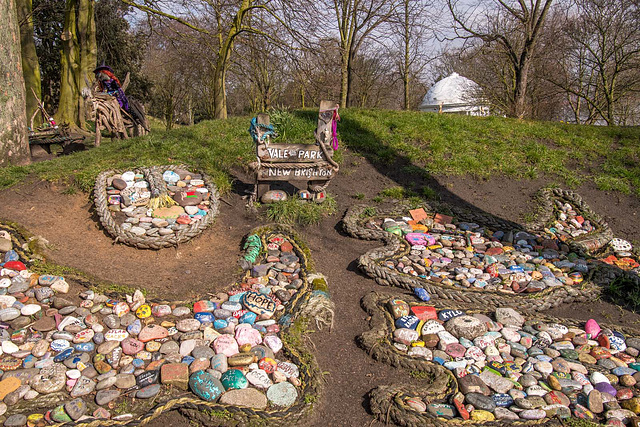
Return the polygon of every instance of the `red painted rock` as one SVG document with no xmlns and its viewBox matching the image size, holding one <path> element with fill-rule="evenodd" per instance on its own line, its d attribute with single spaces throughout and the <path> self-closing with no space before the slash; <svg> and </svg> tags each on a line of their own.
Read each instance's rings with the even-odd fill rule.
<svg viewBox="0 0 640 427">
<path fill-rule="evenodd" d="M 432 320 L 433 319 L 437 319 L 437 313 L 435 307 L 425 306 L 411 306 L 411 311 L 416 317 L 422 321 Z"/>
<path fill-rule="evenodd" d="M 4 264 L 4 268 L 12 270 L 19 271 L 26 270 L 26 266 L 22 262 L 18 261 L 9 261 Z"/>
<path fill-rule="evenodd" d="M 153 324 L 149 324 L 143 328 L 138 336 L 138 340 L 144 343 L 150 341 L 164 338 L 168 337 L 169 333 L 167 329 L 161 326 Z"/>
<path fill-rule="evenodd" d="M 161 370 L 161 382 L 164 384 L 174 386 L 181 389 L 186 390 L 188 389 L 189 374 L 189 370 L 187 364 L 177 363 L 171 363 L 162 365 Z"/>
</svg>

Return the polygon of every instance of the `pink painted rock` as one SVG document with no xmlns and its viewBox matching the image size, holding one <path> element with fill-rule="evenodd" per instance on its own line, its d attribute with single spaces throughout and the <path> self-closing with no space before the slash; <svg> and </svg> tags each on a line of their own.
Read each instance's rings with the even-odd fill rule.
<svg viewBox="0 0 640 427">
<path fill-rule="evenodd" d="M 458 343 L 452 343 L 447 345 L 445 352 L 450 356 L 455 358 L 459 357 L 463 357 L 465 355 L 466 349 L 465 347 Z"/>
<path fill-rule="evenodd" d="M 280 338 L 276 335 L 268 335 L 264 337 L 264 343 L 275 353 L 273 354 L 278 353 L 283 346 L 283 344 Z"/>
<path fill-rule="evenodd" d="M 138 340 L 144 343 L 150 341 L 164 338 L 168 337 L 169 333 L 167 329 L 161 326 L 153 324 L 151 324 L 144 327 L 140 332 L 138 336 Z"/>
<path fill-rule="evenodd" d="M 225 334 L 218 337 L 214 342 L 213 346 L 214 350 L 217 354 L 221 353 L 229 357 L 239 353 L 239 349 L 238 344 L 233 336 L 234 335 Z"/>
<path fill-rule="evenodd" d="M 597 337 L 601 330 L 601 329 L 597 322 L 593 319 L 590 319 L 586 322 L 585 327 L 585 331 L 593 338 Z"/>
<path fill-rule="evenodd" d="M 262 337 L 259 331 L 250 327 L 244 327 L 235 329 L 235 340 L 237 341 L 237 345 L 240 346 L 247 344 L 249 344 L 253 347 L 262 343 Z"/>
<path fill-rule="evenodd" d="M 129 355 L 134 355 L 143 350 L 144 348 L 144 343 L 134 338 L 129 337 L 121 342 L 122 349 L 124 354 Z"/>
<path fill-rule="evenodd" d="M 161 317 L 166 316 L 172 313 L 171 307 L 168 305 L 157 305 L 152 307 L 152 314 L 157 317 Z"/>
</svg>

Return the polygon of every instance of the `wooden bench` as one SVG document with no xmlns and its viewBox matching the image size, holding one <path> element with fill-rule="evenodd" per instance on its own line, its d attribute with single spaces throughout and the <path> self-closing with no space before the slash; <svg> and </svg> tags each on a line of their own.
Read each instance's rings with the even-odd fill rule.
<svg viewBox="0 0 640 427">
<path fill-rule="evenodd" d="M 332 130 L 333 117 L 338 105 L 330 101 L 321 101 L 317 127 L 315 133 L 315 144 L 271 144 L 270 119 L 267 114 L 259 114 L 257 118 L 256 135 L 256 155 L 258 160 L 255 169 L 255 194 L 258 201 L 274 182 L 306 182 L 308 191 L 313 194 L 322 193 L 339 170 L 339 166 L 333 159 L 334 152 L 331 142 L 333 137 Z"/>
</svg>

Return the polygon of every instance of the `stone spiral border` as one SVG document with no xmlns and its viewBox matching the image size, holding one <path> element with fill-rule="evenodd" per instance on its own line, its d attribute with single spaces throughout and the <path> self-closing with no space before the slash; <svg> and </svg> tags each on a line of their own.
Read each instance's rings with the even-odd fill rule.
<svg viewBox="0 0 640 427">
<path fill-rule="evenodd" d="M 314 288 L 307 278 L 314 270 L 309 249 L 290 226 L 275 224 L 255 228 L 249 234 L 259 234 L 265 249 L 268 237 L 278 234 L 285 236 L 293 246 L 294 252 L 300 259 L 300 277 L 303 281 L 303 285 L 290 301 L 282 316 L 289 316 L 290 322 L 281 331 L 281 339 L 283 343 L 283 353 L 299 367 L 301 385 L 296 403 L 288 408 L 280 410 L 256 410 L 249 408 L 204 401 L 189 393 L 185 393 L 163 400 L 146 412 L 131 419 L 125 420 L 86 419 L 79 422 L 59 423 L 53 425 L 92 427 L 103 426 L 143 426 L 167 411 L 177 410 L 185 416 L 203 425 L 250 425 L 254 424 L 283 425 L 291 425 L 297 423 L 311 412 L 314 403 L 320 398 L 323 386 L 322 375 L 315 357 L 310 351 L 305 341 L 307 337 L 306 332 L 311 319 L 304 318 L 299 315 L 313 297 Z M 27 231 L 0 221 L 0 229 L 9 231 L 16 242 L 27 241 Z M 81 286 L 89 287 L 93 284 L 91 278 L 79 272 L 72 272 L 64 276 L 75 281 Z M 148 301 L 160 304 L 185 304 L 193 301 L 152 300 Z M 26 251 L 21 259 L 29 260 L 30 251 Z M 50 267 L 57 267 L 53 264 L 46 264 Z"/>
<path fill-rule="evenodd" d="M 428 303 L 420 302 L 413 296 L 399 293 L 389 294 L 372 292 L 361 299 L 362 308 L 370 315 L 370 330 L 360 335 L 357 339 L 358 344 L 374 359 L 392 366 L 413 371 L 425 372 L 434 376 L 428 386 L 416 386 L 397 384 L 376 387 L 369 392 L 371 410 L 374 416 L 383 422 L 391 421 L 402 426 L 426 426 L 476 425 L 491 426 L 516 425 L 533 425 L 545 423 L 545 425 L 561 425 L 554 420 L 547 418 L 535 421 L 511 421 L 501 420 L 485 422 L 457 419 L 446 420 L 427 413 L 419 413 L 404 403 L 406 397 L 422 397 L 444 399 L 454 395 L 458 390 L 457 381 L 451 372 L 437 363 L 409 356 L 396 349 L 391 342 L 395 326 L 391 313 L 386 308 L 386 303 L 393 298 L 400 298 L 412 305 L 431 305 L 438 309 L 453 308 L 445 301 L 432 301 Z M 561 323 L 571 326 L 581 326 L 582 321 L 559 318 L 538 313 L 522 311 L 525 317 L 535 316 L 536 318 L 549 323 Z M 602 327 L 615 329 L 629 335 L 640 336 L 640 329 L 610 325 L 602 323 Z M 491 312 L 489 308 L 470 305 L 466 306 L 456 304 L 454 308 L 463 310 L 467 313 Z M 597 364 L 584 366 L 591 371 L 602 371 Z"/>
<path fill-rule="evenodd" d="M 96 179 L 94 190 L 95 209 L 99 216 L 101 224 L 116 241 L 141 249 L 159 249 L 176 246 L 188 241 L 202 233 L 214 220 L 218 213 L 220 204 L 219 199 L 219 193 L 215 185 L 208 175 L 201 173 L 210 195 L 210 209 L 207 215 L 200 220 L 189 225 L 185 228 L 166 236 L 138 236 L 128 231 L 123 230 L 114 220 L 108 208 L 106 189 L 107 178 L 119 171 L 110 170 L 100 173 Z M 151 188 L 162 188 L 166 186 L 162 177 L 162 172 L 168 170 L 175 170 L 181 168 L 190 169 L 184 165 L 168 165 L 166 166 L 157 166 L 136 168 L 135 170 L 143 173 Z"/>
<path fill-rule="evenodd" d="M 508 305 L 518 309 L 543 311 L 565 303 L 592 301 L 601 295 L 601 289 L 588 279 L 579 285 L 548 288 L 534 294 L 513 294 L 447 285 L 400 273 L 379 264 L 377 261 L 394 256 L 403 256 L 410 252 L 410 245 L 395 235 L 386 231 L 365 228 L 361 224 L 366 215 L 368 207 L 363 205 L 357 205 L 348 210 L 343 220 L 344 230 L 353 237 L 368 240 L 383 240 L 384 246 L 370 250 L 358 259 L 358 267 L 380 285 L 399 287 L 410 291 L 417 287 L 423 288 L 434 297 L 445 300 L 452 300 L 457 303 L 482 305 L 491 308 Z M 464 213 L 461 219 L 472 221 L 484 226 L 499 228 L 521 228 L 516 224 L 485 214 L 475 216 L 458 208 L 454 213 Z M 376 210 L 375 216 L 388 216 L 406 213 L 407 206 L 400 205 L 387 210 Z M 425 205 L 425 210 L 434 211 L 433 207 Z M 447 207 L 440 204 L 438 208 Z"/>
<path fill-rule="evenodd" d="M 584 217 L 589 220 L 596 229 L 592 232 L 578 237 L 567 242 L 571 248 L 585 255 L 590 255 L 604 247 L 609 243 L 614 236 L 613 232 L 603 217 L 591 209 L 589 205 L 585 202 L 579 194 L 573 191 L 557 188 L 543 188 L 536 193 L 535 198 L 539 207 L 536 217 L 533 222 L 529 223 L 527 227 L 530 231 L 542 232 L 554 218 L 555 208 L 554 203 L 554 199 L 569 203 L 580 210 Z"/>
</svg>

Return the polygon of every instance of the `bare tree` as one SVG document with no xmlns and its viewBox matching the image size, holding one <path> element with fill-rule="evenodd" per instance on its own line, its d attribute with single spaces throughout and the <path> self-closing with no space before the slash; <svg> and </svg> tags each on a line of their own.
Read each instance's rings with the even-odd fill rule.
<svg viewBox="0 0 640 427">
<path fill-rule="evenodd" d="M 561 55 L 556 56 L 558 65 L 562 72 L 549 75 L 550 80 L 567 92 L 577 122 L 590 123 L 602 118 L 608 125 L 625 124 L 623 117 L 629 117 L 629 107 L 622 107 L 626 103 L 625 99 L 640 90 L 640 33 L 637 28 L 640 23 L 640 12 L 637 0 L 577 0 L 575 11 L 568 17 L 564 32 L 565 48 Z"/>
<path fill-rule="evenodd" d="M 509 116 L 521 118 L 526 115 L 526 96 L 530 67 L 538 39 L 553 0 L 447 0 L 447 4 L 455 23 L 456 35 L 466 40 L 479 40 L 485 43 L 496 44 L 508 59 L 512 72 L 512 77 L 508 112 Z"/>
<path fill-rule="evenodd" d="M 15 0 L 3 0 L 0 4 L 0 60 L 0 80 L 2 107 L 0 111 L 0 165 L 22 164 L 30 162 L 28 141 L 24 82 L 21 64 L 19 24 L 17 18 Z"/>
<path fill-rule="evenodd" d="M 255 15 L 257 19 L 269 19 L 284 25 L 284 21 L 279 14 L 281 9 L 276 0 L 243 0 L 236 2 L 230 2 L 222 0 L 199 0 L 195 1 L 185 0 L 176 1 L 160 0 L 146 0 L 139 2 L 132 0 L 121 0 L 125 3 L 160 19 L 178 22 L 186 28 L 207 36 L 206 43 L 203 47 L 207 49 L 206 55 L 212 54 L 214 62 L 212 83 L 213 85 L 214 119 L 227 119 L 227 105 L 226 86 L 227 76 L 235 44 L 239 36 L 246 33 L 251 33 L 265 37 L 278 43 L 277 37 L 272 34 L 268 34 L 251 25 L 250 17 Z"/>
<path fill-rule="evenodd" d="M 437 18 L 433 12 L 434 6 L 430 0 L 399 0 L 399 4 L 390 20 L 391 26 L 392 53 L 396 56 L 396 67 L 403 85 L 403 109 L 408 110 L 412 107 L 412 85 L 414 77 L 420 75 L 429 62 L 434 58 L 427 54 L 428 35 L 433 35 L 431 28 Z"/>
<path fill-rule="evenodd" d="M 350 104 L 350 87 L 353 81 L 352 68 L 352 61 L 366 40 L 370 40 L 372 36 L 381 36 L 374 32 L 380 25 L 388 21 L 394 11 L 395 7 L 393 0 L 331 0 L 321 5 L 318 12 L 322 16 L 327 16 L 323 20 L 327 21 L 331 20 L 336 23 L 339 37 L 340 57 L 340 105 L 347 108 Z M 329 33 L 324 33 L 325 38 L 331 37 Z M 327 13 L 334 14 L 333 18 L 328 17 Z M 324 29 L 331 31 L 330 27 Z"/>
</svg>

